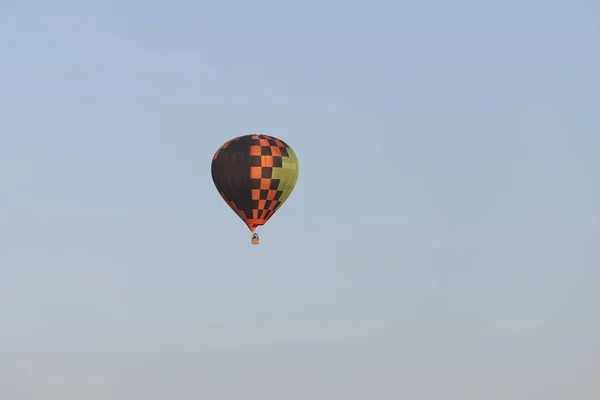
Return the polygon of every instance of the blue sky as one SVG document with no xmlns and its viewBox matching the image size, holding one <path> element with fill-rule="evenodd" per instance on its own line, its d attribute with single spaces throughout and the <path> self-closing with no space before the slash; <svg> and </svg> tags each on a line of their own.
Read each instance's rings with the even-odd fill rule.
<svg viewBox="0 0 600 400">
<path fill-rule="evenodd" d="M 0 395 L 12 399 L 198 399 L 364 398 L 582 399 L 598 399 L 600 388 L 593 373 L 600 368 L 599 251 L 600 52 L 600 3 L 585 1 L 326 2 L 65 1 L 8 1 L 0 5 L 0 352 Z M 210 160 L 217 148 L 233 136 L 259 131 L 282 138 L 296 150 L 301 170 L 296 190 L 277 214 L 261 229 L 261 246 L 249 245 L 250 232 L 220 198 L 210 178 Z"/>
</svg>

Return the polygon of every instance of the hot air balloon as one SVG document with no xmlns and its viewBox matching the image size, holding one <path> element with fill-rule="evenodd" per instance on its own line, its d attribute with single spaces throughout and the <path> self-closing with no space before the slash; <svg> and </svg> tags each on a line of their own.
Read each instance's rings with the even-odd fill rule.
<svg viewBox="0 0 600 400">
<path fill-rule="evenodd" d="M 265 225 L 268 221 L 289 197 L 297 182 L 299 171 L 299 164 L 296 155 L 290 146 L 281 139 L 263 134 L 249 134 L 229 140 L 216 151 L 212 161 L 211 172 L 213 181 L 219 193 L 232 210 L 243 220 L 253 234 L 251 244 L 259 244 L 260 238 L 255 231 L 258 226 Z"/>
</svg>

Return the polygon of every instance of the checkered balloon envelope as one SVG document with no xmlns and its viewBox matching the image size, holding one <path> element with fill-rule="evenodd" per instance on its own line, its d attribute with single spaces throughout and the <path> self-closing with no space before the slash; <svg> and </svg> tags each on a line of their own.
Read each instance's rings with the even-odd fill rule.
<svg viewBox="0 0 600 400">
<path fill-rule="evenodd" d="M 275 137 L 262 134 L 248 134 L 230 140 L 221 146 L 214 155 L 211 168 L 212 179 L 219 193 L 232 210 L 239 216 L 253 233 L 252 243 L 259 244 L 258 235 L 255 231 L 258 226 L 265 225 L 289 197 L 297 182 L 299 171 L 299 164 L 296 155 L 291 147 L 282 140 Z"/>
</svg>

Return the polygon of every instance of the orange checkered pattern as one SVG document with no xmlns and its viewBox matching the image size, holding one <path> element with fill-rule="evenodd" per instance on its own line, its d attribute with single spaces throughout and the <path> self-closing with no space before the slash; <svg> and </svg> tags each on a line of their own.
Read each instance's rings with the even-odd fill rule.
<svg viewBox="0 0 600 400">
<path fill-rule="evenodd" d="M 272 178 L 273 168 L 282 168 L 282 157 L 289 157 L 285 144 L 278 139 L 265 135 L 253 135 L 250 150 L 250 175 L 251 189 L 252 211 L 253 215 L 248 220 L 248 224 L 252 229 L 260 225 L 264 225 L 281 204 L 279 201 L 283 191 L 278 190 L 280 181 Z"/>
</svg>

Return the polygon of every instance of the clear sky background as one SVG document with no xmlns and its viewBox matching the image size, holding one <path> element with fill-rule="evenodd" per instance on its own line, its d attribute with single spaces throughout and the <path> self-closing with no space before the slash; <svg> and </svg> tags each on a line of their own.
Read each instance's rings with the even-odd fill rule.
<svg viewBox="0 0 600 400">
<path fill-rule="evenodd" d="M 0 396 L 5 400 L 324 399 L 499 399 L 590 400 L 600 398 L 600 272 L 600 157 L 600 2 L 589 0 L 421 1 L 226 1 L 82 0 L 29 1 L 3 0 L 0 7 Z M 294 148 L 300 160 L 300 178 L 291 198 L 260 232 L 261 246 L 250 246 L 250 232 L 220 198 L 210 178 L 210 159 L 220 145 L 234 136 L 261 131 L 282 138 Z"/>
</svg>

